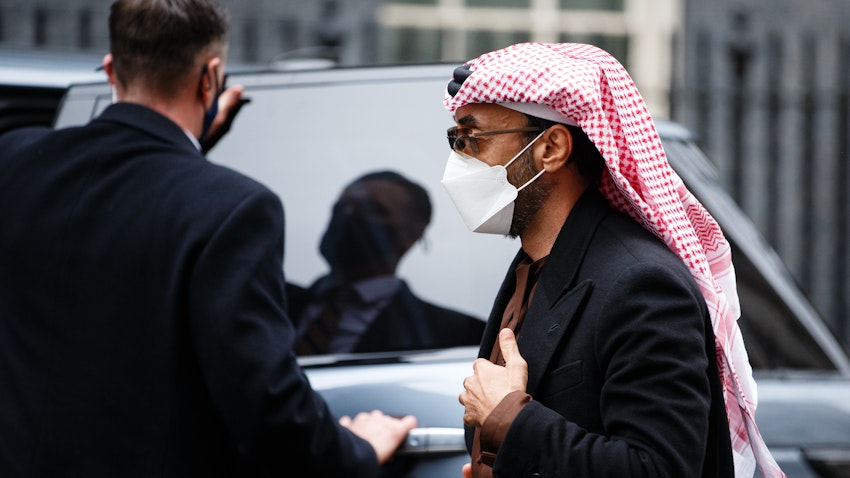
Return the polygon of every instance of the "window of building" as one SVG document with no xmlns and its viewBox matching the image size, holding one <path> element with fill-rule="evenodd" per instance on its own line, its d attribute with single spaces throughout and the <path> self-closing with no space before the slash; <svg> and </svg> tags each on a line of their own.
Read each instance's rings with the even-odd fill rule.
<svg viewBox="0 0 850 478">
<path fill-rule="evenodd" d="M 507 32 L 495 31 L 479 31 L 467 31 L 467 57 L 471 58 L 476 57 L 484 53 L 502 48 L 518 43 L 530 41 L 531 37 L 529 32 L 525 31 L 511 31 Z"/>
<path fill-rule="evenodd" d="M 466 5 L 474 7 L 489 7 L 512 8 L 526 8 L 530 7 L 530 0 L 466 0 Z"/>
<path fill-rule="evenodd" d="M 628 38 L 624 35 L 612 35 L 592 34 L 586 35 L 566 34 L 562 34 L 558 37 L 560 42 L 573 42 L 590 44 L 596 46 L 605 50 L 617 59 L 627 69 L 629 68 L 627 64 L 628 52 Z"/>
<path fill-rule="evenodd" d="M 385 28 L 380 31 L 380 63 L 429 62 L 439 61 L 441 57 L 441 31 L 433 29 L 407 28 Z"/>
<path fill-rule="evenodd" d="M 624 11 L 623 0 L 560 0 L 560 8 L 566 10 L 599 10 Z"/>
</svg>

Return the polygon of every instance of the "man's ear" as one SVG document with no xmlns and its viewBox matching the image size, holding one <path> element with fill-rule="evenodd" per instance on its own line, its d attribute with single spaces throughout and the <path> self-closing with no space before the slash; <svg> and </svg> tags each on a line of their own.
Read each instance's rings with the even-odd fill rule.
<svg viewBox="0 0 850 478">
<path fill-rule="evenodd" d="M 212 103 L 215 99 L 219 90 L 222 89 L 223 77 L 221 70 L 222 62 L 220 57 L 212 57 L 203 64 L 201 80 L 199 86 L 199 95 L 202 102 L 207 108 L 211 107 Z"/>
<path fill-rule="evenodd" d="M 221 68 L 222 62 L 220 57 L 213 57 L 204 63 L 203 68 L 204 76 L 202 80 L 202 89 L 205 91 L 212 91 L 214 95 L 220 88 L 223 81 L 223 75 L 221 75 Z"/>
<path fill-rule="evenodd" d="M 572 133 L 563 125 L 557 124 L 550 127 L 540 139 L 539 148 L 543 150 L 541 158 L 542 168 L 551 173 L 559 170 L 564 167 L 573 149 L 573 142 Z"/>
<path fill-rule="evenodd" d="M 109 83 L 114 86 L 117 82 L 117 81 L 114 75 L 113 64 L 113 57 L 111 53 L 107 53 L 103 58 L 101 67 L 107 75 Z"/>
</svg>

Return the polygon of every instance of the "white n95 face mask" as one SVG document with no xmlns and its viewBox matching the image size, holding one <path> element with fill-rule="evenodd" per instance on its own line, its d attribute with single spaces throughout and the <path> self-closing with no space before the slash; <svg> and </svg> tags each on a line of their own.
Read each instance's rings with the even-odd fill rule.
<svg viewBox="0 0 850 478">
<path fill-rule="evenodd" d="M 526 187 L 543 174 L 545 170 L 541 170 L 534 177 L 518 188 L 508 182 L 506 168 L 528 149 L 544 133 L 542 132 L 504 165 L 491 166 L 473 157 L 451 150 L 441 183 L 446 189 L 467 227 L 474 232 L 505 235 L 509 234 L 513 217 L 514 203 L 519 191 Z"/>
</svg>

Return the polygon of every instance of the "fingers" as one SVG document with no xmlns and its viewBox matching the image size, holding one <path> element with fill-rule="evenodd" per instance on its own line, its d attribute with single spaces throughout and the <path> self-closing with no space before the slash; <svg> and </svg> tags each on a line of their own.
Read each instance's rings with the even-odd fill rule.
<svg viewBox="0 0 850 478">
<path fill-rule="evenodd" d="M 468 463 L 463 465 L 462 470 L 462 474 L 463 478 L 471 478 L 472 476 L 472 468 L 471 463 Z"/>
<path fill-rule="evenodd" d="M 464 408 L 463 423 L 469 426 L 480 426 L 483 416 L 481 411 L 480 388 L 480 382 L 477 375 L 479 364 L 491 364 L 483 359 L 478 359 L 473 365 L 476 374 L 471 376 L 466 377 L 463 381 L 463 391 L 459 394 L 458 399 L 460 403 Z"/>
<path fill-rule="evenodd" d="M 219 109 L 223 111 L 225 117 L 228 109 L 236 106 L 244 91 L 244 87 L 240 85 L 235 85 L 225 89 L 221 94 L 219 98 Z"/>
<path fill-rule="evenodd" d="M 418 421 L 414 416 L 410 415 L 398 418 L 385 414 L 377 409 L 372 411 L 359 413 L 352 418 L 344 416 L 339 419 L 339 423 L 370 443 L 375 451 L 380 464 L 386 463 L 392 456 L 395 451 L 404 441 L 409 431 L 418 426 Z"/>
<path fill-rule="evenodd" d="M 418 427 L 418 421 L 415 416 L 411 415 L 407 415 L 400 419 L 400 426 L 408 431 L 412 430 L 414 428 Z"/>
</svg>

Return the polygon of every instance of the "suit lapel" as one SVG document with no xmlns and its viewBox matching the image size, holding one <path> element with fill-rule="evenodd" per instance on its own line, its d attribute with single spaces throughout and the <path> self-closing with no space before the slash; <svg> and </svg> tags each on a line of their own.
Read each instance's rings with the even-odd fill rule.
<svg viewBox="0 0 850 478">
<path fill-rule="evenodd" d="M 606 201 L 596 188 L 591 187 L 581 197 L 569 215 L 543 267 L 539 281 L 522 326 L 518 342 L 520 350 L 529 366 L 528 392 L 533 393 L 546 371 L 558 345 L 566 334 L 574 317 L 579 314 L 592 289 L 592 280 L 577 281 L 578 272 L 599 224 L 610 211 Z"/>
</svg>

